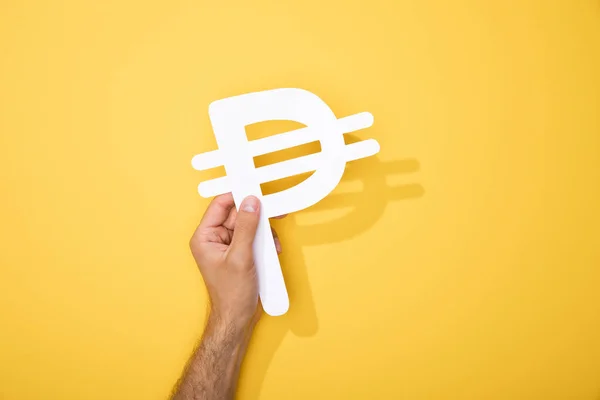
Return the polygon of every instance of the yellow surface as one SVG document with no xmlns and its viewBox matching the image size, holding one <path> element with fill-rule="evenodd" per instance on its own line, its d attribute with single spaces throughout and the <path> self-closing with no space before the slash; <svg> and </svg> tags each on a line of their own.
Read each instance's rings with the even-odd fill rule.
<svg viewBox="0 0 600 400">
<path fill-rule="evenodd" d="M 600 391 L 600 4 L 597 0 L 453 1 L 447 0 L 295 1 L 59 1 L 3 0 L 0 4 L 0 398 L 10 400 L 165 399 L 202 330 L 206 304 L 205 289 L 187 248 L 188 239 L 208 202 L 195 193 L 198 182 L 219 174 L 192 171 L 191 156 L 216 147 L 206 110 L 210 101 L 246 92 L 281 87 L 301 87 L 321 95 L 339 117 L 366 110 L 375 115 L 375 125 L 350 139 L 375 137 L 383 147 L 378 157 L 353 163 L 337 193 L 314 208 L 277 223 L 286 253 L 281 257 L 291 296 L 291 311 L 283 318 L 263 318 L 245 362 L 239 389 L 239 399 L 599 399 Z M 258 134 L 273 133 L 284 125 L 263 125 Z"/>
</svg>

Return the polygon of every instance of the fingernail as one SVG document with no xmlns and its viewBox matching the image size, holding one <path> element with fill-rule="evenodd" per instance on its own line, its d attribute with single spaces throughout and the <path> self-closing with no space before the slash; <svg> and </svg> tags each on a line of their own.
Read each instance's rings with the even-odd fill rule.
<svg viewBox="0 0 600 400">
<path fill-rule="evenodd" d="M 246 198 L 242 201 L 241 207 L 240 207 L 242 211 L 255 213 L 258 208 L 259 204 L 259 200 L 255 197 L 254 196 L 250 196 Z"/>
</svg>

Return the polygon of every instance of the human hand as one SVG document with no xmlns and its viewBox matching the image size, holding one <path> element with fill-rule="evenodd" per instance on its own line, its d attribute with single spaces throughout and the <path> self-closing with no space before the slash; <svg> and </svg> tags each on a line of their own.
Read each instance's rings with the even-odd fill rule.
<svg viewBox="0 0 600 400">
<path fill-rule="evenodd" d="M 235 207 L 231 193 L 215 197 L 208 207 L 198 227 L 190 240 L 190 248 L 207 287 L 211 303 L 211 318 L 215 318 L 221 322 L 242 329 L 253 326 L 262 312 L 258 304 L 258 283 L 252 248 L 260 214 L 260 202 L 256 197 L 250 196 L 243 201 L 238 212 Z M 281 244 L 274 230 L 272 230 L 277 251 L 281 253 Z"/>
<path fill-rule="evenodd" d="M 233 399 L 241 364 L 255 323 L 260 315 L 258 292 L 258 283 L 252 248 L 261 210 L 259 200 L 255 197 L 248 197 L 242 202 L 239 213 L 235 208 L 232 194 L 225 194 L 214 198 L 208 207 L 198 227 L 190 240 L 190 247 L 207 287 L 211 303 L 211 312 L 201 340 L 173 393 L 173 399 L 181 400 L 226 398 Z M 274 231 L 273 232 L 277 252 L 281 253 L 281 245 Z"/>
</svg>

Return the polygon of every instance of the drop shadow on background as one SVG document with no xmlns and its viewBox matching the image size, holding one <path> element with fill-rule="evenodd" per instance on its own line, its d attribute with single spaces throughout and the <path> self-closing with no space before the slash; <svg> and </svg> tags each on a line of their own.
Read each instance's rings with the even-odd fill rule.
<svg viewBox="0 0 600 400">
<path fill-rule="evenodd" d="M 418 172 L 420 165 L 416 159 L 408 159 L 384 162 L 377 156 L 351 162 L 347 166 L 340 185 L 360 186 L 360 190 L 341 193 L 334 192 L 316 205 L 282 220 L 272 221 L 272 225 L 280 231 L 283 248 L 281 263 L 287 286 L 290 299 L 290 310 L 282 317 L 270 317 L 265 314 L 257 326 L 254 336 L 258 340 L 250 345 L 246 364 L 242 371 L 241 390 L 247 399 L 258 400 L 271 363 L 285 336 L 290 333 L 298 337 L 310 337 L 315 335 L 319 328 L 317 312 L 308 277 L 307 267 L 303 251 L 305 247 L 345 241 L 369 230 L 383 215 L 388 204 L 408 199 L 414 199 L 423 196 L 425 188 L 416 183 L 393 185 L 386 183 L 395 176 L 400 176 L 403 181 L 414 182 L 415 176 L 402 179 L 402 175 Z M 344 215 L 328 222 L 311 225 L 300 225 L 299 218 L 303 214 L 333 210 L 347 211 Z M 346 143 L 353 143 L 362 140 L 354 135 L 345 135 Z M 264 192 L 271 192 L 282 190 L 281 185 L 274 191 L 275 185 Z M 248 376 L 244 379 L 246 368 Z M 371 133 L 368 137 L 377 137 Z"/>
</svg>

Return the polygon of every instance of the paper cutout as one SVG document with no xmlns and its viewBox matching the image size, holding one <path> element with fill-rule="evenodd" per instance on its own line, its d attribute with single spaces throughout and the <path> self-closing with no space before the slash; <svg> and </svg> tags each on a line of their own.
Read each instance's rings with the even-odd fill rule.
<svg viewBox="0 0 600 400">
<path fill-rule="evenodd" d="M 246 94 L 215 101 L 209 105 L 209 114 L 219 149 L 197 155 L 192 160 L 193 169 L 204 170 L 224 165 L 227 176 L 200 183 L 198 190 L 202 197 L 211 197 L 231 191 L 237 208 L 244 198 L 252 194 L 261 200 L 261 216 L 254 244 L 255 261 L 259 283 L 259 292 L 263 308 L 267 314 L 274 316 L 285 314 L 289 307 L 289 300 L 268 220 L 272 217 L 301 210 L 316 203 L 328 195 L 340 182 L 347 162 L 376 154 L 380 148 L 377 140 L 371 139 L 346 145 L 342 134 L 369 127 L 374 123 L 372 114 L 364 112 L 337 119 L 331 109 L 316 95 L 305 90 L 294 88 L 284 88 Z M 256 168 L 253 161 L 254 157 L 319 140 L 321 145 L 321 152 Z M 244 126 L 269 120 L 288 120 L 302 123 L 307 127 L 248 142 Z M 312 171 L 316 171 L 310 177 L 292 188 L 263 197 L 260 184 Z"/>
</svg>

